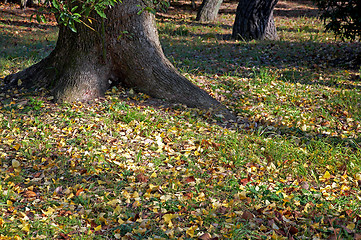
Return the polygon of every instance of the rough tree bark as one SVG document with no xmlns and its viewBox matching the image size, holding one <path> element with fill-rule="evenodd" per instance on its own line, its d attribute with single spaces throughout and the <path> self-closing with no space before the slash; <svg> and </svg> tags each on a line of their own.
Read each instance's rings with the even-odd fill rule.
<svg viewBox="0 0 361 240">
<path fill-rule="evenodd" d="M 236 39 L 249 40 L 257 39 L 260 40 L 277 40 L 278 38 L 274 20 L 273 13 L 274 8 L 278 1 L 279 0 L 240 0 L 236 12 L 236 16 L 235 21 L 233 27 L 232 37 Z"/>
<path fill-rule="evenodd" d="M 196 20 L 202 22 L 211 22 L 216 20 L 221 5 L 223 1 L 224 0 L 203 0 L 201 5 L 198 11 L 197 15 Z"/>
<path fill-rule="evenodd" d="M 49 56 L 38 63 L 18 73 L 5 77 L 5 84 L 15 86 L 20 78 L 24 88 L 35 88 L 44 87 L 52 90 L 56 101 L 85 101 L 103 96 L 111 83 L 119 83 L 157 98 L 165 99 L 170 102 L 182 103 L 190 107 L 197 107 L 203 109 L 213 109 L 214 113 L 221 114 L 229 119 L 234 119 L 233 115 L 222 105 L 203 90 L 194 85 L 181 75 L 166 58 L 163 54 L 156 29 L 154 15 L 146 11 L 141 14 L 137 14 L 144 5 L 142 0 L 127 0 L 111 8 L 106 11 L 107 19 L 102 19 L 98 16 L 94 16 L 93 26 L 96 32 L 83 25 L 77 25 L 77 33 L 73 33 L 69 28 L 60 25 L 59 34 L 56 46 Z"/>
</svg>

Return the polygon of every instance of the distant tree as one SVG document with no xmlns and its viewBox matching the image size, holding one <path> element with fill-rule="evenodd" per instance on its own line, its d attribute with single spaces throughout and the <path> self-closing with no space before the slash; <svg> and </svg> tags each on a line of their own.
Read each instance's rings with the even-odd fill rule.
<svg viewBox="0 0 361 240">
<path fill-rule="evenodd" d="M 279 0 L 240 0 L 236 12 L 236 16 L 235 21 L 233 27 L 232 37 L 236 39 L 250 40 L 257 39 L 264 39 L 273 40 L 278 39 L 278 37 L 273 16 L 273 12 L 274 8 L 278 1 Z"/>
<path fill-rule="evenodd" d="M 196 20 L 202 22 L 211 22 L 216 20 L 220 7 L 223 1 L 224 0 L 203 0 L 201 5 L 198 11 L 197 15 Z"/>
<path fill-rule="evenodd" d="M 316 4 L 321 12 L 321 19 L 323 19 L 325 23 L 326 29 L 334 32 L 335 34 L 343 39 L 347 39 L 356 40 L 360 41 L 361 31 L 361 0 L 314 0 Z"/>
</svg>

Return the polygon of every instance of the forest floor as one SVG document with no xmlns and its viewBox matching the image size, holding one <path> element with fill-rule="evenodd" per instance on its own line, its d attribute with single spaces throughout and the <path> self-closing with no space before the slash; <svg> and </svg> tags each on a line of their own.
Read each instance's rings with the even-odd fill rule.
<svg viewBox="0 0 361 240">
<path fill-rule="evenodd" d="M 241 119 L 248 119 L 249 124 L 224 128 L 220 119 L 214 120 L 206 113 L 180 105 L 169 105 L 132 90 L 114 87 L 108 91 L 104 99 L 98 99 L 91 104 L 79 103 L 54 104 L 50 95 L 45 91 L 27 93 L 15 90 L 0 93 L 0 239 L 282 239 L 361 239 L 361 114 L 360 43 L 341 42 L 331 33 L 325 33 L 322 23 L 317 17 L 317 9 L 308 1 L 280 1 L 276 7 L 275 18 L 280 41 L 237 41 L 230 39 L 237 2 L 226 1 L 221 9 L 218 22 L 206 24 L 197 23 L 190 1 L 175 1 L 167 12 L 157 13 L 157 26 L 165 54 L 185 77 L 210 93 Z M 22 11 L 15 4 L 2 4 L 0 8 L 0 87 L 4 85 L 1 78 L 30 66 L 44 57 L 54 48 L 57 35 L 56 21 L 47 14 L 48 22 L 40 24 L 29 17 L 38 11 L 32 7 Z"/>
</svg>

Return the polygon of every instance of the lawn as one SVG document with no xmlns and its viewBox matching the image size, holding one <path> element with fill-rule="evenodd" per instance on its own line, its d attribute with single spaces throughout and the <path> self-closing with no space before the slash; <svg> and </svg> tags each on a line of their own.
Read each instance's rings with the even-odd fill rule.
<svg viewBox="0 0 361 240">
<path fill-rule="evenodd" d="M 199 110 L 154 99 L 130 89 L 114 87 L 108 91 L 104 99 L 97 99 L 90 103 L 53 103 L 51 95 L 44 89 L 33 92 L 11 90 L 0 93 L 0 239 L 283 239 L 361 239 L 361 77 L 361 43 L 340 42 L 332 33 L 325 33 L 322 23 L 317 17 L 317 10 L 310 1 L 279 1 L 275 11 L 275 18 L 280 41 L 237 41 L 230 39 L 236 5 L 236 1 L 225 1 L 217 23 L 197 24 L 190 1 L 178 1 L 173 3 L 167 13 L 157 13 L 157 25 L 164 52 L 182 74 L 227 106 L 240 120 L 240 124 L 230 124 Z M 2 4 L 0 10 L 0 88 L 4 85 L 2 78 L 25 68 L 45 57 L 55 46 L 57 30 L 53 17 L 47 15 L 48 23 L 40 24 L 30 18 L 36 9 L 20 10 L 16 4 Z"/>
</svg>

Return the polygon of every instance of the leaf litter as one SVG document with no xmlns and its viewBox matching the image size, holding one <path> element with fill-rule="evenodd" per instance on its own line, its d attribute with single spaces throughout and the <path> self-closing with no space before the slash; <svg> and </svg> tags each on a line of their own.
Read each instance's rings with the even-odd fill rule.
<svg viewBox="0 0 361 240">
<path fill-rule="evenodd" d="M 242 119 L 248 119 L 248 125 L 228 128 L 215 124 L 207 113 L 177 105 L 167 105 L 150 98 L 144 94 L 132 92 L 121 88 L 112 88 L 104 98 L 91 103 L 55 104 L 46 92 L 40 91 L 38 95 L 29 95 L 17 90 L 0 93 L 0 164 L 1 168 L 0 197 L 0 239 L 174 239 L 247 239 L 298 239 L 302 238 L 323 239 L 360 239 L 360 216 L 361 156 L 359 144 L 360 124 L 358 81 L 350 81 L 349 76 L 358 75 L 351 69 L 333 72 L 338 78 L 334 79 L 323 66 L 319 67 L 318 75 L 309 74 L 307 66 L 288 66 L 284 69 L 262 66 L 255 68 L 244 66 L 232 74 L 232 64 L 222 72 L 214 73 L 189 72 L 186 76 L 220 100 Z M 304 74 L 310 82 L 284 81 L 297 77 L 297 73 Z M 295 75 L 284 75 L 291 69 Z"/>
</svg>

